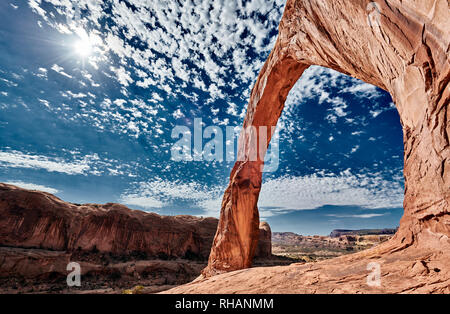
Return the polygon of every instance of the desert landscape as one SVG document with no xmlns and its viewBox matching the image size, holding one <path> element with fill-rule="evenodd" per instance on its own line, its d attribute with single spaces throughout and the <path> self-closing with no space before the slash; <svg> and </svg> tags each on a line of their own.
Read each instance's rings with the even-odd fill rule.
<svg viewBox="0 0 450 314">
<path fill-rule="evenodd" d="M 30 0 L 25 2 L 0 3 L 1 44 L 0 95 L 0 182 L 0 221 L 0 293 L 28 294 L 450 294 L 450 50 L 450 0 L 379 1 L 357 0 L 217 1 L 66 1 Z"/>
<path fill-rule="evenodd" d="M 328 5 L 314 1 L 288 0 L 280 24 L 277 42 L 261 71 L 252 92 L 244 125 L 275 125 L 280 117 L 288 93 L 309 66 L 315 64 L 329 67 L 375 85 L 390 92 L 399 112 L 404 134 L 404 167 L 405 183 L 404 214 L 395 236 L 375 247 L 361 252 L 315 263 L 266 269 L 250 268 L 257 243 L 258 199 L 262 183 L 261 160 L 250 160 L 252 146 L 243 144 L 253 139 L 249 134 L 242 134 L 243 140 L 240 149 L 248 158 L 235 163 L 223 200 L 218 231 L 214 241 L 207 268 L 202 272 L 203 278 L 184 286 L 169 290 L 169 293 L 205 293 L 209 291 L 222 293 L 449 293 L 450 271 L 448 264 L 450 251 L 449 194 L 450 173 L 448 169 L 450 148 L 449 141 L 448 105 L 450 100 L 450 75 L 448 23 L 449 3 L 444 1 L 418 1 L 408 4 L 398 2 L 378 4 L 383 14 L 377 15 L 378 21 L 372 21 L 369 28 L 357 26 L 366 25 L 367 17 L 360 2 L 333 2 L 333 11 Z M 381 271 L 381 284 L 375 288 L 364 281 L 371 263 L 376 263 Z M 331 20 L 347 21 L 336 26 Z"/>
<path fill-rule="evenodd" d="M 218 222 L 216 218 L 199 218 L 191 216 L 180 216 L 170 217 L 133 210 L 119 204 L 73 204 L 65 202 L 48 193 L 28 190 L 0 183 L 0 293 L 46 293 L 133 294 L 161 292 L 195 280 L 207 265 L 207 260 Z M 310 263 L 356 252 L 372 247 L 389 239 L 396 230 L 335 230 L 328 236 L 303 236 L 288 232 L 282 233 L 276 232 L 272 233 L 268 224 L 263 222 L 260 226 L 260 238 L 254 262 L 254 267 L 266 267 Z M 68 273 L 67 266 L 71 261 L 81 265 L 82 287 L 68 287 L 66 281 Z"/>
</svg>

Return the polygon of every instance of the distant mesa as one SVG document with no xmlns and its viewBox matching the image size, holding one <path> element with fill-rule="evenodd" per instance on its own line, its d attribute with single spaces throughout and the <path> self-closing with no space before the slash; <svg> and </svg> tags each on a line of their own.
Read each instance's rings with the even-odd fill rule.
<svg viewBox="0 0 450 314">
<path fill-rule="evenodd" d="M 361 235 L 359 236 L 368 235 L 393 235 L 397 232 L 398 228 L 392 229 L 386 228 L 384 229 L 365 229 L 355 230 L 337 229 L 333 230 L 330 234 L 330 237 L 334 238 L 339 237 L 345 235 Z"/>
</svg>

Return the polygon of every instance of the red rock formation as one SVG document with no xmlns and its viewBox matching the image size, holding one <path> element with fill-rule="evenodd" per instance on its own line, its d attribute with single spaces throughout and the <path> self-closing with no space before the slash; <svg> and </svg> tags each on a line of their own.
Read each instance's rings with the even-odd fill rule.
<svg viewBox="0 0 450 314">
<path fill-rule="evenodd" d="M 35 248 L 67 252 L 82 251 L 92 251 L 117 255 L 128 255 L 132 253 L 139 253 L 144 254 L 148 257 L 185 257 L 189 259 L 206 259 L 210 251 L 213 238 L 218 222 L 216 218 L 200 218 L 189 216 L 162 216 L 155 214 L 131 209 L 119 204 L 111 204 L 99 205 L 94 204 L 78 205 L 65 202 L 50 194 L 37 191 L 29 191 L 10 185 L 0 184 L 0 245 L 4 246 L 24 248 Z M 267 245 L 270 245 L 270 233 L 268 238 L 264 238 L 261 242 L 263 252 L 267 252 Z"/>
<path fill-rule="evenodd" d="M 183 257 L 187 255 L 194 255 L 203 258 L 208 255 L 211 245 L 211 238 L 217 224 L 217 220 L 213 218 L 198 218 L 190 216 L 180 216 L 170 217 L 129 209 L 121 204 L 107 204 L 103 205 L 89 204 L 79 206 L 65 202 L 48 193 L 33 191 L 29 191 L 0 183 L 0 245 L 27 248 L 39 248 L 63 251 L 73 251 L 77 250 L 106 252 L 118 255 L 124 255 L 134 252 L 140 252 L 152 256 L 161 256 Z"/>
<path fill-rule="evenodd" d="M 259 228 L 259 238 L 258 245 L 256 251 L 255 256 L 262 258 L 267 258 L 272 256 L 272 239 L 271 241 L 272 236 L 271 229 L 268 223 L 266 222 L 261 222 Z"/>
<path fill-rule="evenodd" d="M 448 116 L 450 68 L 449 58 L 450 24 L 449 2 L 445 0 L 379 1 L 375 4 L 367 0 L 342 1 L 328 0 L 288 0 L 279 28 L 279 35 L 274 48 L 264 66 L 252 91 L 244 127 L 275 126 L 283 108 L 288 93 L 305 69 L 312 65 L 328 67 L 380 87 L 391 94 L 399 112 L 404 133 L 405 161 L 404 172 L 406 185 L 403 217 L 397 235 L 379 252 L 392 252 L 412 246 L 440 250 L 449 244 L 450 228 L 449 204 L 450 200 L 450 125 Z M 247 133 L 241 133 L 239 145 L 239 155 L 245 157 L 234 165 L 223 200 L 219 225 L 207 267 L 203 272 L 204 276 L 250 267 L 257 243 L 259 219 L 257 205 L 261 184 L 263 158 L 259 154 L 256 161 L 250 158 L 260 140 L 259 136 L 253 138 Z M 265 142 L 269 143 L 271 133 Z"/>
</svg>

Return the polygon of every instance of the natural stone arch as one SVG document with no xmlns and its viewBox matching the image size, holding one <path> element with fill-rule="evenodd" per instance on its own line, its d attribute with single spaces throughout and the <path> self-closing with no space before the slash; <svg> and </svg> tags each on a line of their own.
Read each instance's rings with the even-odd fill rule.
<svg viewBox="0 0 450 314">
<path fill-rule="evenodd" d="M 275 126 L 282 111 L 287 94 L 309 65 L 318 65 L 330 68 L 377 86 L 390 93 L 399 112 L 404 134 L 404 163 L 405 189 L 404 212 L 398 233 L 387 243 L 373 250 L 374 256 L 413 247 L 432 249 L 450 247 L 450 217 L 449 213 L 450 193 L 450 125 L 447 113 L 450 96 L 449 83 L 450 79 L 449 46 L 450 37 L 449 2 L 445 0 L 428 1 L 424 0 L 407 1 L 393 0 L 379 1 L 376 5 L 366 0 L 337 1 L 331 0 L 288 0 L 279 29 L 279 35 L 274 48 L 261 71 L 251 94 L 244 126 Z M 257 205 L 262 179 L 261 167 L 264 163 L 261 159 L 250 161 L 252 145 L 246 145 L 251 139 L 247 133 L 241 133 L 239 144 L 240 156 L 244 156 L 243 161 L 237 161 L 230 175 L 230 183 L 224 194 L 219 223 L 207 267 L 203 272 L 204 276 L 250 267 L 258 239 L 259 218 Z M 268 132 L 267 146 L 271 140 Z"/>
</svg>

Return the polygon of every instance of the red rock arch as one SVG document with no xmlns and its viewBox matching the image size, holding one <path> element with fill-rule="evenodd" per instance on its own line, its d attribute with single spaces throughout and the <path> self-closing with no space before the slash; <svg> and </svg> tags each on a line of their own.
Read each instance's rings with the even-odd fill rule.
<svg viewBox="0 0 450 314">
<path fill-rule="evenodd" d="M 405 190 L 404 213 L 399 230 L 393 239 L 376 250 L 376 254 L 384 254 L 413 246 L 431 248 L 450 246 L 450 148 L 449 144 L 450 126 L 448 112 L 450 96 L 450 65 L 449 61 L 450 21 L 449 1 L 443 0 L 425 0 L 405 1 L 395 0 L 372 2 L 365 0 L 340 1 L 328 0 L 288 0 L 279 29 L 279 35 L 274 48 L 261 71 L 251 94 L 244 126 L 275 126 L 283 109 L 284 103 L 290 90 L 305 70 L 311 65 L 325 66 L 377 86 L 390 92 L 400 114 L 404 135 L 404 160 Z M 251 139 L 248 134 L 241 133 L 239 149 L 244 159 L 236 163 L 231 173 L 229 185 L 224 194 L 219 224 L 209 259 L 209 263 L 203 274 L 208 276 L 223 272 L 251 267 L 258 239 L 259 218 L 257 205 L 262 179 L 262 160 L 250 161 L 251 145 L 246 145 Z M 267 144 L 271 141 L 268 133 Z"/>
</svg>

